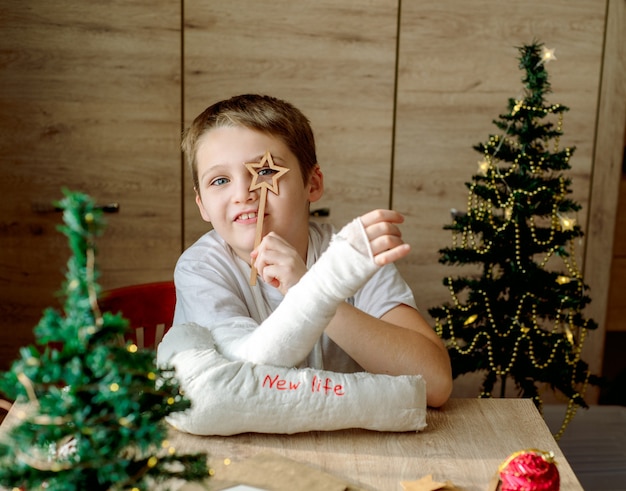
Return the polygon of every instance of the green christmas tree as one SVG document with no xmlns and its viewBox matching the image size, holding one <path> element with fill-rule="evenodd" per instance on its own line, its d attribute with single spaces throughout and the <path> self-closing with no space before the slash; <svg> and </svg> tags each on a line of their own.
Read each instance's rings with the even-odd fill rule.
<svg viewBox="0 0 626 491">
<path fill-rule="evenodd" d="M 443 227 L 453 231 L 453 246 L 440 250 L 440 263 L 457 266 L 472 265 L 472 274 L 464 277 L 446 277 L 443 282 L 450 292 L 451 302 L 428 310 L 435 320 L 435 329 L 448 346 L 455 377 L 470 372 L 480 372 L 485 374 L 480 397 L 491 397 L 497 380 L 501 381 L 500 396 L 505 396 L 507 379 L 512 379 L 522 397 L 532 398 L 541 410 L 540 389 L 545 383 L 554 391 L 564 394 L 569 402 L 561 433 L 579 406 L 586 407 L 584 392 L 589 383 L 597 384 L 599 379 L 589 373 L 588 364 L 581 359 L 581 351 L 587 331 L 597 327 L 593 320 L 585 318 L 583 311 L 590 299 L 575 258 L 575 242 L 583 233 L 574 215 L 581 207 L 569 197 L 571 181 L 566 175 L 574 148 L 559 148 L 565 105 L 547 103 L 545 97 L 551 91 L 545 64 L 555 58 L 554 52 L 535 42 L 520 48 L 520 67 L 525 73 L 523 95 L 508 100 L 508 111 L 493 122 L 500 132 L 474 147 L 482 156 L 476 173 L 469 184 L 468 209 L 466 213 L 453 213 L 453 224 Z"/>
<path fill-rule="evenodd" d="M 208 474 L 205 454 L 178 456 L 166 441 L 167 426 L 163 418 L 170 413 L 187 409 L 191 403 L 181 395 L 173 370 L 156 368 L 154 350 L 138 350 L 134 344 L 119 342 L 129 326 L 121 314 L 101 313 L 98 304 L 97 270 L 95 263 L 95 239 L 103 230 L 102 211 L 84 194 L 67 191 L 59 205 L 63 210 L 64 226 L 59 229 L 68 237 L 72 255 L 68 262 L 63 292 L 65 296 L 64 313 L 47 308 L 35 330 L 36 341 L 40 348 L 32 346 L 21 349 L 21 356 L 0 379 L 0 390 L 21 405 L 15 412 L 18 420 L 0 444 L 0 484 L 10 488 L 58 490 L 147 490 L 171 478 L 202 481 Z"/>
</svg>

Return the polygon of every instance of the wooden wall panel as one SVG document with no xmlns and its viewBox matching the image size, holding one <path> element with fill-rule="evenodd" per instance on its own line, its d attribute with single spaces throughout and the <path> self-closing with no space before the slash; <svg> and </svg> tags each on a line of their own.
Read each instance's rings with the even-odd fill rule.
<svg viewBox="0 0 626 491">
<path fill-rule="evenodd" d="M 609 270 L 609 265 L 598 263 L 597 268 L 602 267 L 605 273 L 608 271 L 610 276 L 605 287 L 608 288 L 608 299 L 606 309 L 606 331 L 619 331 L 626 332 L 626 303 L 625 299 L 626 293 L 626 175 L 622 175 L 619 186 L 618 206 L 615 212 L 615 230 L 613 246 L 612 259 Z M 626 96 L 624 100 L 626 104 Z"/>
<path fill-rule="evenodd" d="M 613 258 L 611 270 L 611 274 L 609 286 L 608 305 L 606 316 L 606 331 L 617 331 L 626 332 L 626 303 L 623 298 L 626 292 L 626 256 L 617 256 Z"/>
<path fill-rule="evenodd" d="M 32 331 L 44 307 L 56 305 L 55 292 L 60 288 L 69 251 L 64 237 L 54 229 L 62 221 L 59 213 L 52 212 L 50 202 L 60 198 L 62 186 L 90 193 L 99 203 L 119 202 L 120 213 L 108 216 L 107 234 L 99 241 L 100 281 L 104 288 L 144 281 L 170 278 L 181 245 L 181 162 L 178 147 L 180 128 L 180 5 L 163 0 L 108 1 L 104 2 L 9 0 L 0 5 L 0 260 L 0 368 L 7 366 L 17 353 L 17 347 L 31 341 Z"/>
<path fill-rule="evenodd" d="M 313 206 L 331 208 L 331 222 L 340 225 L 370 209 L 389 205 L 397 17 L 397 2 L 387 0 L 294 2 L 286 0 L 271 2 L 253 2 L 246 0 L 223 2 L 206 2 L 199 0 L 187 0 L 185 4 L 184 71 L 185 126 L 189 125 L 193 118 L 213 102 L 241 93 L 264 93 L 288 100 L 301 109 L 311 121 L 316 137 L 319 161 L 325 176 L 325 197 Z M 188 174 L 185 178 L 185 244 L 189 245 L 208 229 L 208 225 L 202 221 L 193 200 L 191 179 Z"/>
<path fill-rule="evenodd" d="M 393 206 L 408 216 L 405 231 L 414 249 L 410 258 L 399 266 L 413 288 L 422 311 L 449 300 L 449 295 L 441 280 L 448 275 L 468 274 L 471 270 L 439 265 L 438 249 L 451 245 L 451 234 L 442 227 L 451 222 L 450 209 L 467 210 L 467 190 L 464 185 L 476 171 L 480 155 L 471 148 L 498 131 L 491 121 L 506 110 L 508 98 L 518 96 L 522 89 L 517 47 L 537 39 L 555 50 L 557 59 L 548 66 L 553 90 L 548 100 L 569 106 L 571 110 L 565 115 L 562 145 L 578 147 L 572 162 L 573 196 L 584 207 L 577 220 L 586 228 L 602 56 L 606 2 L 581 0 L 510 2 L 487 0 L 472 2 L 438 1 L 402 2 L 400 38 L 395 165 L 393 191 Z M 577 259 L 581 265 L 585 248 L 581 242 Z"/>
<path fill-rule="evenodd" d="M 606 36 L 600 98 L 598 102 L 598 123 L 595 150 L 595 161 L 591 191 L 590 222 L 588 233 L 585 266 L 585 277 L 589 283 L 594 300 L 589 309 L 605 331 L 619 330 L 626 331 L 624 300 L 626 293 L 626 283 L 624 274 L 626 270 L 626 236 L 624 232 L 626 205 L 626 177 L 623 172 L 626 139 L 626 0 L 608 0 Z M 599 371 L 603 365 L 605 337 L 601 335 L 591 337 L 585 347 L 584 356 L 593 360 L 593 367 Z"/>
</svg>

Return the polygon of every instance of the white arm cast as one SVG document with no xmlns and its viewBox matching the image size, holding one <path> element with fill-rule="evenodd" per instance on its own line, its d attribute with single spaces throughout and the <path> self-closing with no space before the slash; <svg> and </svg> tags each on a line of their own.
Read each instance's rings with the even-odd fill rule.
<svg viewBox="0 0 626 491">
<path fill-rule="evenodd" d="M 307 368 L 302 369 L 278 367 L 228 359 L 217 351 L 209 330 L 195 324 L 180 324 L 169 330 L 159 347 L 158 356 L 159 364 L 174 366 L 183 391 L 192 403 L 191 409 L 169 415 L 167 421 L 181 431 L 203 435 L 230 435 L 247 432 L 274 433 L 293 433 L 317 430 L 335 430 L 349 428 L 362 428 L 381 431 L 421 431 L 426 425 L 426 391 L 425 382 L 420 375 L 404 376 L 377 375 L 364 372 L 346 374 Z"/>
<path fill-rule="evenodd" d="M 266 320 L 258 326 L 252 319 L 239 317 L 208 326 L 221 353 L 230 359 L 248 361 L 259 364 L 269 364 L 279 366 L 297 366 L 309 353 L 334 315 L 339 304 L 356 293 L 377 270 L 363 226 L 359 219 L 355 219 L 334 236 L 327 250 L 298 283 L 289 289 L 282 302 Z"/>
</svg>

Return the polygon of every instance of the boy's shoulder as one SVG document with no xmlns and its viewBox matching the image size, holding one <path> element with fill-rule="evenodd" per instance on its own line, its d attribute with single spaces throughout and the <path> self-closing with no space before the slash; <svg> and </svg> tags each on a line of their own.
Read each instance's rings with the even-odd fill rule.
<svg viewBox="0 0 626 491">
<path fill-rule="evenodd" d="M 309 223 L 309 228 L 310 234 L 315 233 L 319 234 L 322 236 L 331 236 L 337 232 L 337 228 L 333 224 L 326 222 L 319 222 L 311 220 Z"/>
<path fill-rule="evenodd" d="M 228 251 L 229 247 L 219 234 L 214 230 L 210 230 L 197 239 L 194 243 L 185 250 L 180 257 L 178 261 L 190 261 L 205 260 L 209 257 L 214 257 L 220 253 Z"/>
<path fill-rule="evenodd" d="M 309 243 L 317 253 L 322 252 L 327 248 L 333 235 L 336 231 L 332 225 L 328 223 L 321 223 L 310 221 L 309 224 Z"/>
</svg>

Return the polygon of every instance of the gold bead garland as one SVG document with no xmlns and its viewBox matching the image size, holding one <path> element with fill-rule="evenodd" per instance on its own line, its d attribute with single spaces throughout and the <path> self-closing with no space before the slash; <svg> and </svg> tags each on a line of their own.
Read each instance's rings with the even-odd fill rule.
<svg viewBox="0 0 626 491">
<path fill-rule="evenodd" d="M 523 109 L 527 111 L 538 112 L 543 112 L 545 116 L 546 114 L 553 113 L 562 106 L 559 104 L 553 104 L 547 107 L 535 106 L 531 106 L 524 104 L 524 100 L 516 100 L 516 103 L 512 112 L 511 111 L 511 116 L 514 116 L 519 110 Z"/>
<path fill-rule="evenodd" d="M 475 350 L 477 344 L 484 336 L 487 349 L 489 367 L 492 372 L 501 377 L 509 374 L 519 354 L 519 346 L 523 338 L 528 340 L 528 353 L 533 366 L 539 369 L 546 369 L 554 361 L 558 347 L 567 341 L 572 347 L 571 357 L 566 357 L 565 362 L 574 368 L 572 383 L 576 380 L 575 370 L 581 355 L 584 342 L 587 332 L 586 328 L 588 320 L 581 326 L 577 327 L 574 322 L 574 314 L 571 310 L 565 314 L 562 309 L 557 310 L 553 328 L 548 331 L 542 329 L 538 322 L 535 306 L 532 306 L 532 326 L 533 332 L 543 337 L 555 332 L 562 323 L 571 333 L 578 331 L 579 335 L 578 343 L 573 336 L 557 340 L 549 354 L 547 359 L 542 362 L 537 359 L 532 341 L 524 327 L 519 322 L 524 305 L 526 299 L 535 296 L 529 292 L 524 295 L 518 304 L 513 322 L 504 333 L 500 332 L 495 323 L 486 292 L 478 291 L 483 297 L 489 323 L 494 333 L 501 337 L 512 335 L 517 326 L 521 334 L 517 335 L 508 365 L 504 367 L 497 366 L 494 357 L 490 334 L 484 330 L 478 330 L 469 343 L 461 346 L 453 328 L 452 314 L 449 308 L 445 308 L 446 314 L 446 320 L 450 330 L 450 338 L 447 343 L 448 348 L 452 348 L 465 355 Z M 576 405 L 571 397 L 561 427 L 555 435 L 557 440 L 561 437 L 567 426 L 576 414 Z M 468 312 L 475 308 L 475 304 L 462 305 L 452 285 L 451 276 L 448 280 L 448 286 L 456 308 L 462 311 Z M 444 325 L 439 317 L 435 321 L 435 330 L 441 337 Z M 588 383 L 588 372 L 585 381 L 580 388 L 578 395 L 585 393 Z M 580 278 L 580 273 L 571 270 L 572 277 Z M 491 397 L 491 394 L 482 391 L 479 397 Z M 537 395 L 538 405 L 542 404 L 541 398 Z M 567 318 L 567 324 L 563 319 L 564 314 Z"/>
<path fill-rule="evenodd" d="M 483 330 L 478 331 L 469 344 L 461 346 L 455 335 L 454 328 L 450 327 L 450 333 L 451 337 L 447 344 L 449 348 L 453 348 L 461 354 L 466 355 L 474 350 L 480 338 L 485 337 L 489 366 L 492 372 L 499 376 L 508 375 L 517 360 L 519 345 L 523 339 L 528 339 L 528 353 L 534 367 L 542 370 L 547 368 L 554 360 L 559 346 L 567 342 L 574 343 L 575 350 L 573 359 L 566 358 L 565 361 L 569 366 L 575 366 L 579 359 L 586 329 L 580 328 L 581 336 L 578 345 L 573 339 L 571 342 L 566 338 L 558 339 L 555 343 L 547 358 L 542 363 L 536 356 L 534 350 L 534 345 L 528 334 L 531 330 L 522 326 L 519 330 L 521 334 L 518 334 L 515 340 L 509 363 L 506 368 L 499 367 L 495 362 L 491 340 L 491 335 L 487 332 Z M 443 331 L 443 325 L 438 318 L 435 324 L 435 331 L 440 335 Z M 446 317 L 449 325 L 451 325 L 451 315 L 448 313 Z M 538 333 L 542 336 L 547 336 L 547 333 Z M 508 329 L 513 330 L 513 325 Z"/>
<path fill-rule="evenodd" d="M 493 354 L 490 333 L 479 329 L 467 347 L 461 347 L 454 331 L 451 309 L 445 307 L 447 323 L 449 327 L 451 338 L 448 345 L 462 354 L 467 354 L 473 350 L 481 337 L 485 337 L 487 345 L 489 366 L 499 376 L 505 375 L 509 373 L 517 358 L 518 347 L 521 340 L 528 338 L 528 344 L 529 356 L 534 366 L 539 369 L 546 369 L 554 360 L 558 347 L 567 341 L 575 348 L 573 352 L 573 359 L 568 358 L 564 361 L 572 367 L 579 361 L 586 330 L 587 321 L 582 327 L 577 328 L 574 323 L 573 313 L 569 310 L 567 314 L 568 321 L 563 332 L 580 330 L 580 339 L 577 345 L 574 339 L 570 340 L 567 336 L 556 341 L 546 360 L 540 362 L 534 352 L 534 344 L 528 335 L 529 329 L 523 326 L 520 322 L 526 299 L 535 297 L 531 292 L 525 293 L 519 302 L 514 316 L 510 325 L 506 330 L 502 331 L 496 324 L 486 291 L 478 290 L 484 299 L 480 305 L 486 312 L 488 324 L 494 334 L 501 338 L 517 335 L 509 365 L 504 371 L 496 365 Z M 564 313 L 558 308 L 553 326 L 548 330 L 539 325 L 536 305 L 532 304 L 531 309 L 532 327 L 534 334 L 543 337 L 553 334 L 563 322 L 562 318 Z M 468 312 L 476 307 L 476 304 L 462 305 L 452 285 L 452 278 L 449 276 L 447 284 L 456 309 L 462 312 Z M 440 319 L 436 319 L 435 330 L 440 336 L 443 332 L 443 324 Z M 477 318 L 476 314 L 471 314 L 463 326 L 471 325 Z M 521 335 L 515 332 L 516 329 Z"/>
<path fill-rule="evenodd" d="M 481 200 L 474 191 L 477 184 L 473 183 L 468 194 L 468 206 L 469 214 L 479 220 L 488 220 L 498 235 L 513 223 L 515 228 L 515 242 L 516 264 L 521 271 L 525 271 L 522 265 L 521 254 L 521 243 L 519 225 L 513 218 L 512 214 L 513 204 L 518 202 L 520 196 L 525 196 L 527 201 L 538 194 L 549 190 L 548 186 L 541 186 L 534 191 L 518 190 L 511 193 L 506 202 L 498 202 L 497 206 L 504 210 L 504 222 L 500 227 L 495 227 L 493 212 L 493 203 L 489 200 Z M 576 222 L 571 219 L 561 217 L 558 212 L 559 202 L 563 200 L 566 194 L 566 186 L 564 180 L 561 176 L 559 193 L 556 195 L 550 219 L 550 232 L 547 240 L 540 240 L 537 235 L 537 226 L 533 216 L 529 221 L 529 228 L 532 240 L 537 245 L 544 247 L 554 240 L 557 231 L 564 230 L 564 226 Z M 458 234 L 461 234 L 461 248 L 473 250 L 482 255 L 489 253 L 493 245 L 493 240 L 486 241 L 478 237 L 467 225 L 462 231 L 453 233 L 453 245 L 458 248 Z M 547 254 L 541 264 L 545 265 L 552 255 L 559 249 L 556 244 Z"/>
</svg>

